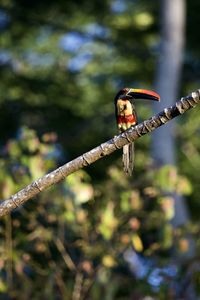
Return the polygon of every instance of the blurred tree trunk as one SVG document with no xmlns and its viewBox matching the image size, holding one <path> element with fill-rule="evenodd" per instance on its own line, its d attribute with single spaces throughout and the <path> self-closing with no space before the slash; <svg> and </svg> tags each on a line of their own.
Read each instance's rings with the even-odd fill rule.
<svg viewBox="0 0 200 300">
<path fill-rule="evenodd" d="M 160 94 L 161 98 L 160 106 L 156 103 L 153 107 L 155 113 L 158 113 L 163 107 L 167 107 L 174 104 L 177 98 L 179 91 L 184 50 L 185 38 L 186 8 L 186 0 L 160 0 L 161 4 L 161 37 L 160 54 L 157 68 L 155 84 L 155 90 Z M 153 132 L 152 139 L 152 154 L 155 166 L 157 167 L 161 167 L 165 165 L 172 165 L 176 166 L 176 144 L 174 132 L 175 132 L 176 120 L 173 121 Z M 184 197 L 174 191 L 171 195 L 174 199 L 174 209 L 175 213 L 171 224 L 175 227 L 188 223 L 189 219 L 188 209 L 187 208 Z M 191 277 L 189 278 L 187 287 L 183 286 L 184 294 L 183 299 L 196 299 L 195 292 Z M 187 236 L 188 246 L 188 250 L 182 257 L 184 264 L 184 258 L 190 258 L 194 257 L 195 243 L 191 236 Z M 177 264 L 180 257 L 180 253 L 178 253 Z M 172 254 L 176 256 L 176 252 Z M 187 273 L 185 279 L 187 279 Z M 181 284 L 185 285 L 185 282 Z"/>
<path fill-rule="evenodd" d="M 185 0 L 161 0 L 161 44 L 159 61 L 158 63 L 156 76 L 155 89 L 161 96 L 161 107 L 157 103 L 154 106 L 154 110 L 157 114 L 162 107 L 173 105 L 178 96 L 180 79 L 183 56 L 185 32 Z M 174 130 L 175 122 L 173 121 L 166 126 L 157 130 L 153 135 L 153 144 L 152 142 L 153 157 L 158 165 L 171 164 L 175 165 L 176 163 Z"/>
<path fill-rule="evenodd" d="M 156 76 L 155 89 L 161 96 L 161 102 L 159 106 L 157 103 L 153 107 L 155 113 L 158 113 L 162 107 L 166 107 L 174 104 L 174 102 L 177 98 L 179 91 L 181 72 L 183 57 L 185 37 L 185 0 L 161 0 L 161 42 L 160 55 L 158 63 Z M 174 131 L 175 133 L 175 121 L 173 121 L 159 129 L 153 133 L 152 142 L 152 155 L 156 166 L 160 167 L 164 165 L 176 165 L 176 149 Z M 173 196 L 175 200 L 175 216 L 172 222 L 175 227 L 186 223 L 189 219 L 188 211 L 183 197 L 174 193 Z"/>
</svg>

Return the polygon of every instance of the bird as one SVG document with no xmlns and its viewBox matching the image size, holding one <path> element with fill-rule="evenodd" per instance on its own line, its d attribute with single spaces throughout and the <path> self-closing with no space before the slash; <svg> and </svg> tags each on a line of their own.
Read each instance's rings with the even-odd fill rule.
<svg viewBox="0 0 200 300">
<path fill-rule="evenodd" d="M 119 132 L 120 133 L 124 132 L 131 127 L 136 126 L 138 122 L 137 116 L 134 104 L 133 105 L 134 100 L 139 99 L 144 99 L 156 101 L 160 101 L 160 96 L 156 92 L 149 90 L 144 89 L 122 88 L 116 95 L 114 99 L 115 110 L 116 120 Z M 122 157 L 123 167 L 125 174 L 131 176 L 133 171 L 134 165 L 134 143 L 129 143 L 123 147 L 123 155 Z"/>
</svg>

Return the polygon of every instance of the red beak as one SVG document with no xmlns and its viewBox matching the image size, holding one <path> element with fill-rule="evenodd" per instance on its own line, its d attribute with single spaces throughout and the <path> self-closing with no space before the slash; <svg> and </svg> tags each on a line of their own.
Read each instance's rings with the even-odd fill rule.
<svg viewBox="0 0 200 300">
<path fill-rule="evenodd" d="M 127 96 L 131 96 L 134 99 L 146 99 L 156 101 L 160 101 L 160 96 L 156 93 L 153 91 L 148 90 L 144 89 L 129 89 L 128 93 L 127 91 Z"/>
</svg>

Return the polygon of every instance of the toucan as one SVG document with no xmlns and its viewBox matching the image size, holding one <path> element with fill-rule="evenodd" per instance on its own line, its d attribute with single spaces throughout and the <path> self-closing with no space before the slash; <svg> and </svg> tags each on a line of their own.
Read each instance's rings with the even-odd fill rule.
<svg viewBox="0 0 200 300">
<path fill-rule="evenodd" d="M 133 102 L 136 99 L 144 99 L 156 101 L 160 101 L 160 96 L 153 91 L 144 89 L 122 88 L 117 94 L 114 99 L 116 119 L 118 128 L 120 133 L 124 132 L 131 127 L 137 125 L 137 117 L 135 108 Z M 134 164 L 134 143 L 130 143 L 123 147 L 123 157 L 122 157 L 124 172 L 128 175 L 132 175 Z"/>
</svg>

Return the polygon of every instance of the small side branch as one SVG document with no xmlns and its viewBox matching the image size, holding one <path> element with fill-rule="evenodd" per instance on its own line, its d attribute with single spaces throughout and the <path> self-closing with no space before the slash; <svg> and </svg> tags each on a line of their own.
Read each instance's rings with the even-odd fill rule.
<svg viewBox="0 0 200 300">
<path fill-rule="evenodd" d="M 73 160 L 65 164 L 57 169 L 33 182 L 9 198 L 4 201 L 0 204 L 0 216 L 4 216 L 31 198 L 35 196 L 52 185 L 62 180 L 69 175 L 82 168 L 93 163 L 107 155 L 109 155 L 115 151 L 122 148 L 125 145 L 138 139 L 142 136 L 147 134 L 151 132 L 157 128 L 165 124 L 174 118 L 184 113 L 188 110 L 194 107 L 200 103 L 200 90 L 198 90 L 185 97 L 184 97 L 173 106 L 166 108 L 158 114 L 132 128 L 129 129 L 125 132 L 114 137 L 114 138 L 87 152 Z"/>
</svg>

